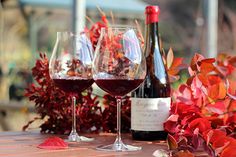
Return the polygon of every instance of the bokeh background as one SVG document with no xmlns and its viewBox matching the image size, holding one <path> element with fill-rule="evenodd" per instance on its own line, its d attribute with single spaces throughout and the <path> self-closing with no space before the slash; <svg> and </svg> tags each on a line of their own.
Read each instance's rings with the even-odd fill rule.
<svg viewBox="0 0 236 157">
<path fill-rule="evenodd" d="M 0 131 L 16 131 L 21 130 L 23 125 L 37 115 L 34 112 L 34 104 L 30 103 L 24 96 L 24 89 L 33 82 L 30 70 L 39 56 L 39 52 L 45 52 L 50 57 L 56 37 L 56 31 L 74 31 L 80 29 L 84 26 L 90 28 L 91 22 L 84 17 L 86 16 L 94 21 L 98 21 L 101 17 L 98 7 L 102 9 L 111 21 L 111 16 L 115 16 L 115 23 L 120 24 L 128 24 L 135 25 L 134 21 L 137 20 L 141 26 L 144 33 L 145 27 L 144 18 L 144 10 L 147 5 L 159 5 L 161 9 L 160 20 L 160 30 L 164 48 L 167 51 L 171 46 L 176 56 L 184 57 L 186 62 L 197 52 L 202 54 L 207 57 L 213 57 L 222 52 L 236 55 L 236 0 L 131 0 L 51 0 L 1 0 L 0 7 Z M 40 124 L 34 124 L 36 128 Z"/>
</svg>

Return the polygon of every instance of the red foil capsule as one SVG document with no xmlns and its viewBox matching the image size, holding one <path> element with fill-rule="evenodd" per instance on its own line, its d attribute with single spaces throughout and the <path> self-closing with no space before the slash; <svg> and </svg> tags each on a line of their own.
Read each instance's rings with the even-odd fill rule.
<svg viewBox="0 0 236 157">
<path fill-rule="evenodd" d="M 146 24 L 148 24 L 155 23 L 159 21 L 159 17 L 160 11 L 159 6 L 148 6 L 145 8 L 146 20 Z"/>
</svg>

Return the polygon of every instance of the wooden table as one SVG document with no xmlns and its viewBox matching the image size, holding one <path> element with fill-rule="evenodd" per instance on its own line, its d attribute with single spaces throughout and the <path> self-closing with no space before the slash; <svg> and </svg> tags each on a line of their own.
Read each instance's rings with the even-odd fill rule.
<svg viewBox="0 0 236 157">
<path fill-rule="evenodd" d="M 114 134 L 98 134 L 100 135 L 93 134 L 89 136 L 95 138 L 95 140 L 91 142 L 69 143 L 69 148 L 60 150 L 52 150 L 40 149 L 36 146 L 43 142 L 45 138 L 56 135 L 41 134 L 38 132 L 2 132 L 0 135 L 0 157 L 96 157 L 121 157 L 125 156 L 134 157 L 151 157 L 154 151 L 158 149 L 167 149 L 166 143 L 157 141 L 153 142 L 135 141 L 131 140 L 130 134 L 123 135 L 123 141 L 128 144 L 132 144 L 138 146 L 142 146 L 142 150 L 134 152 L 109 152 L 99 151 L 94 148 L 102 144 L 109 144 L 114 142 L 115 136 Z M 197 155 L 200 157 L 207 156 L 201 153 Z M 61 136 L 62 138 L 66 138 L 66 136 Z"/>
</svg>

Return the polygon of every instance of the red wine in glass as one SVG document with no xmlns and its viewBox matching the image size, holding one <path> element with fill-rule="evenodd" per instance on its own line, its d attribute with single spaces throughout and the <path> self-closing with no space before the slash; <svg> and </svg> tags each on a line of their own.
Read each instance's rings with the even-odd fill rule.
<svg viewBox="0 0 236 157">
<path fill-rule="evenodd" d="M 94 82 L 93 79 L 83 79 L 79 78 L 67 79 L 62 78 L 61 80 L 61 78 L 55 79 L 54 77 L 53 81 L 56 86 L 65 92 L 70 93 L 76 93 L 81 92 L 91 86 L 93 83 Z"/>
<path fill-rule="evenodd" d="M 144 79 L 136 79 L 132 80 L 120 79 L 98 79 L 95 81 L 98 86 L 108 93 L 114 96 L 123 96 L 127 94 L 135 89 L 142 83 Z"/>
</svg>

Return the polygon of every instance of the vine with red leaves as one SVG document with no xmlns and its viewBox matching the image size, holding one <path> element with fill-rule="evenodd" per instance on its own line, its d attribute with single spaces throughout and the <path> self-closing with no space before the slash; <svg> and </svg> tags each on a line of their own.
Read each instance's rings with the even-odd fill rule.
<svg viewBox="0 0 236 157">
<path fill-rule="evenodd" d="M 236 79 L 235 75 L 236 69 L 236 56 L 232 57 L 225 54 L 220 54 L 216 59 L 212 58 L 208 59 L 199 54 L 195 54 L 190 63 L 188 70 L 190 76 L 185 84 L 180 84 L 179 88 L 173 92 L 173 101 L 171 107 L 171 114 L 170 116 L 164 125 L 165 129 L 169 133 L 167 141 L 173 156 L 195 156 L 190 152 L 192 152 L 202 147 L 210 156 L 231 157 L 236 156 L 236 113 L 236 97 L 232 95 L 236 95 Z"/>
</svg>

